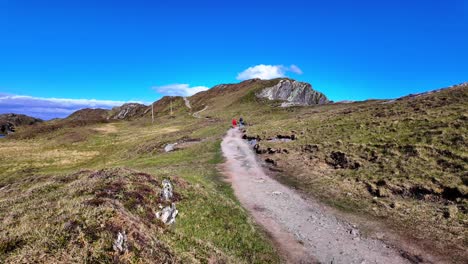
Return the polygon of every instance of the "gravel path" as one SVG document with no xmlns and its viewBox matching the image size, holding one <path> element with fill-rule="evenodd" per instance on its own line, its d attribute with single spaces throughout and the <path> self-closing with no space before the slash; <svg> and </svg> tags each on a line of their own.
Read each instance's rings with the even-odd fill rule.
<svg viewBox="0 0 468 264">
<path fill-rule="evenodd" d="M 241 137 L 241 132 L 236 129 L 230 129 L 222 142 L 222 150 L 226 159 L 224 170 L 234 189 L 236 195 L 242 204 L 251 214 L 254 218 L 272 237 L 288 263 L 410 263 L 400 255 L 397 250 L 388 246 L 381 241 L 361 236 L 357 228 L 326 211 L 323 206 L 312 200 L 303 198 L 299 193 L 283 185 L 266 175 L 250 147 Z"/>
<path fill-rule="evenodd" d="M 201 118 L 200 113 L 208 109 L 208 106 L 205 106 L 203 109 L 194 113 L 193 112 L 193 116 L 197 118 Z"/>
</svg>

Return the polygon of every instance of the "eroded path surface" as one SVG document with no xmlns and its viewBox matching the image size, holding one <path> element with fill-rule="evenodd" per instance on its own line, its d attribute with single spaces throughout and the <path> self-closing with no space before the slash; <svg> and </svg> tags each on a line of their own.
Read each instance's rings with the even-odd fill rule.
<svg viewBox="0 0 468 264">
<path fill-rule="evenodd" d="M 381 241 L 360 236 L 359 231 L 348 223 L 339 219 L 330 213 L 315 201 L 303 198 L 300 194 L 266 175 L 261 166 L 257 161 L 255 155 L 246 142 L 241 139 L 241 133 L 236 129 L 230 129 L 223 140 L 222 145 L 222 150 L 226 158 L 224 171 L 230 180 L 236 195 L 242 204 L 251 214 L 254 218 L 271 236 L 289 263 L 410 263 L 400 255 L 397 250 L 388 246 Z"/>
</svg>

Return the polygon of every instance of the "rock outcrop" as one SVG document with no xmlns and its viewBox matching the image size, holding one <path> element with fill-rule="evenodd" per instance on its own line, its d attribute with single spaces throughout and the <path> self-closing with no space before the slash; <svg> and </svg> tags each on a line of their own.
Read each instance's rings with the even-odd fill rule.
<svg viewBox="0 0 468 264">
<path fill-rule="evenodd" d="M 164 179 L 166 180 L 163 180 L 162 185 L 163 188 L 161 193 L 161 197 L 163 201 L 170 201 L 173 197 L 173 188 L 171 183 L 168 179 Z"/>
<path fill-rule="evenodd" d="M 284 101 L 281 106 L 285 107 L 289 106 L 298 105 L 314 105 L 325 104 L 330 102 L 325 95 L 312 89 L 311 85 L 307 83 L 295 81 L 293 80 L 285 79 L 280 81 L 274 87 L 265 88 L 256 94 L 257 97 L 262 98 L 266 98 L 270 100 L 277 100 Z"/>
<path fill-rule="evenodd" d="M 43 122 L 43 120 L 25 115 L 21 114 L 7 113 L 9 114 L 0 114 L 0 124 L 4 124 L 9 123 L 13 124 L 15 126 L 32 125 L 36 123 Z"/>
<path fill-rule="evenodd" d="M 21 114 L 7 113 L 9 114 L 0 114 L 0 134 L 10 134 L 15 132 L 15 128 L 18 126 L 22 126 L 31 125 L 41 122 L 43 122 L 43 120 L 25 115 Z"/>
<path fill-rule="evenodd" d="M 173 224 L 176 220 L 176 216 L 178 215 L 178 211 L 176 208 L 175 202 L 170 205 L 165 207 L 160 211 L 156 213 L 156 217 L 161 220 L 164 224 L 169 225 Z"/>
<path fill-rule="evenodd" d="M 114 107 L 111 111 L 109 119 L 120 120 L 126 120 L 135 118 L 143 116 L 148 107 L 146 105 L 135 103 L 126 103 L 119 107 Z"/>
</svg>

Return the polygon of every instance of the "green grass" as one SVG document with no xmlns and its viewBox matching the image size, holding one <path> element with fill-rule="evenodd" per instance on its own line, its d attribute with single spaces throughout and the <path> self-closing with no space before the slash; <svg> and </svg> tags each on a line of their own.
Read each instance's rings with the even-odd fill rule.
<svg viewBox="0 0 468 264">
<path fill-rule="evenodd" d="M 283 182 L 293 186 L 341 210 L 380 219 L 405 236 L 409 236 L 431 244 L 438 252 L 443 252 L 452 247 L 454 262 L 459 261 L 463 251 L 467 248 L 466 231 L 468 200 L 467 174 L 468 154 L 468 129 L 466 111 L 468 107 L 468 89 L 463 86 L 433 94 L 387 103 L 380 101 L 372 101 L 347 104 L 338 104 L 310 107 L 300 107 L 270 111 L 265 115 L 257 115 L 251 118 L 253 125 L 247 129 L 247 134 L 264 138 L 274 137 L 278 135 L 290 135 L 294 130 L 299 140 L 286 143 L 274 143 L 261 141 L 260 146 L 265 149 L 269 147 L 287 149 L 290 154 L 264 154 L 261 158 L 271 158 L 278 162 L 278 167 L 282 172 L 276 175 Z M 335 169 L 331 164 L 331 152 L 343 152 L 349 161 L 359 163 L 359 169 L 345 168 Z M 449 205 L 458 208 L 456 215 L 449 218 L 443 216 Z M 319 150 L 312 152 L 304 151 L 304 145 L 316 145 Z M 386 194 L 376 200 L 372 198 L 378 195 L 377 191 Z M 395 201 L 400 205 L 396 208 L 390 207 Z"/>
<path fill-rule="evenodd" d="M 279 263 L 278 256 L 263 232 L 255 225 L 235 198 L 229 185 L 224 182 L 216 167 L 223 161 L 220 148 L 220 140 L 226 126 L 221 123 L 208 124 L 204 121 L 181 115 L 165 121 L 162 125 L 145 124 L 140 121 L 90 125 L 77 130 L 73 128 L 61 128 L 28 140 L 9 140 L 1 145 L 0 200 L 0 262 L 19 263 L 26 259 L 33 262 L 95 262 L 158 263 L 165 262 L 202 263 L 214 262 L 241 263 Z M 155 218 L 154 213 L 159 210 L 157 202 L 161 181 L 166 178 L 171 179 L 180 198 L 176 203 L 180 213 L 174 226 L 166 227 Z M 113 252 L 112 243 L 118 231 L 126 230 L 129 237 L 130 248 L 128 254 L 120 255 Z M 186 137 L 203 140 L 171 153 L 162 152 L 163 144 L 176 142 Z M 62 140 L 71 134 L 81 139 L 71 143 Z"/>
<path fill-rule="evenodd" d="M 466 172 L 468 161 L 467 88 L 459 87 L 433 94 L 386 103 L 377 100 L 347 104 L 334 104 L 319 106 L 280 108 L 277 103 L 256 99 L 255 91 L 274 84 L 278 80 L 248 82 L 193 97 L 193 108 L 200 109 L 209 106 L 200 119 L 191 117 L 180 98 L 173 104 L 175 117 L 167 117 L 168 99 L 159 105 L 162 114 L 157 116 L 155 124 L 147 117 L 129 122 L 103 123 L 84 123 L 80 126 L 65 126 L 57 124 L 20 132 L 13 138 L 2 140 L 0 153 L 0 262 L 20 263 L 27 259 L 31 262 L 98 262 L 151 263 L 172 262 L 195 263 L 278 263 L 280 259 L 264 234 L 251 220 L 235 198 L 232 190 L 219 173 L 217 167 L 223 160 L 219 142 L 233 119 L 243 116 L 248 124 L 247 134 L 264 138 L 296 134 L 299 140 L 285 143 L 260 141 L 261 148 L 287 149 L 287 154 L 263 154 L 259 158 L 271 158 L 277 161 L 278 179 L 340 210 L 380 220 L 396 232 L 417 241 L 442 254 L 450 250 L 453 262 L 460 262 L 468 244 L 466 238 L 468 179 Z M 157 198 L 161 180 L 171 178 L 180 198 L 176 203 L 180 213 L 174 226 L 166 227 L 153 218 L 158 209 Z M 128 254 L 118 255 L 112 251 L 112 241 L 120 230 L 128 230 L 131 247 Z M 188 139 L 201 140 L 174 152 L 164 153 L 162 149 L 166 143 L 182 142 Z M 349 162 L 339 169 L 331 153 L 342 153 Z M 454 215 L 446 216 L 447 208 L 456 208 Z M 304 150 L 309 144 L 319 149 L 315 151 Z"/>
</svg>

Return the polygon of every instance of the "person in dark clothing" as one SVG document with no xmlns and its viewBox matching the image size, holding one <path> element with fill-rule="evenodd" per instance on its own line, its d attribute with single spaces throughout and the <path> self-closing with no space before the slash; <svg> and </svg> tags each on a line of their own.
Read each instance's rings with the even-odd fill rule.
<svg viewBox="0 0 468 264">
<path fill-rule="evenodd" d="M 244 120 L 241 116 L 239 119 L 239 126 L 242 127 L 245 125 Z"/>
</svg>

